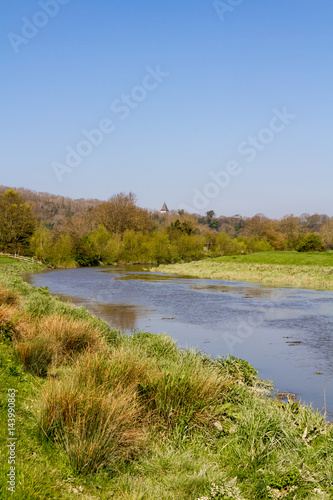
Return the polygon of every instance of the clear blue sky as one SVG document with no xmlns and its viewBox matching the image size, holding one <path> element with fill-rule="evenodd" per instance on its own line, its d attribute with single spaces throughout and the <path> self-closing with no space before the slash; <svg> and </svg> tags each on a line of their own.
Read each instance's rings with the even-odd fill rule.
<svg viewBox="0 0 333 500">
<path fill-rule="evenodd" d="M 1 0 L 1 113 L 2 119 L 0 184 L 54 193 L 75 198 L 93 198 L 106 199 L 118 192 L 135 192 L 142 207 L 160 209 L 164 201 L 173 209 L 184 207 L 200 213 L 213 209 L 219 215 L 243 214 L 247 217 L 259 212 L 278 218 L 290 213 L 326 213 L 332 216 L 333 72 L 333 3 L 329 0 L 227 0 L 214 7 L 213 1 L 195 0 L 95 0 Z M 82 131 L 90 132 L 103 124 L 104 131 L 86 138 Z M 74 160 L 67 152 L 72 150 L 81 152 Z M 219 173 L 220 185 L 211 178 Z"/>
</svg>

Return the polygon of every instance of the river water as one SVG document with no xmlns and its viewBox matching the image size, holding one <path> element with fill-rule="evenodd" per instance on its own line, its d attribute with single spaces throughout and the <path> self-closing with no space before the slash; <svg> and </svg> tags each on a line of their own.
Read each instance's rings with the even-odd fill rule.
<svg viewBox="0 0 333 500">
<path fill-rule="evenodd" d="M 26 281 L 35 286 L 48 286 L 51 292 L 78 305 L 82 305 L 111 324 L 129 332 L 137 329 L 157 333 L 167 333 L 182 347 L 193 347 L 215 356 L 225 356 L 229 353 L 246 360 L 257 370 L 260 378 L 272 380 L 276 390 L 294 393 L 304 402 L 323 410 L 325 397 L 328 416 L 333 417 L 333 292 L 302 289 L 288 287 L 280 288 L 259 284 L 187 278 L 169 274 L 155 273 L 138 266 L 103 268 L 85 268 L 45 271 L 25 276 Z"/>
</svg>

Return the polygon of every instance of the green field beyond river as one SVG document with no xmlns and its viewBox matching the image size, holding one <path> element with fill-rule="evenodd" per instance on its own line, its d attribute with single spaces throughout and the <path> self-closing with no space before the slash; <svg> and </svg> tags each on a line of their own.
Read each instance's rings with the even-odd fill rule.
<svg viewBox="0 0 333 500">
<path fill-rule="evenodd" d="M 202 260 L 179 264 L 162 265 L 154 269 L 166 272 L 195 277 L 270 284 L 327 290 L 333 290 L 333 252 L 317 252 L 301 253 L 294 251 L 288 252 L 265 252 L 246 255 L 228 256 Z"/>
</svg>

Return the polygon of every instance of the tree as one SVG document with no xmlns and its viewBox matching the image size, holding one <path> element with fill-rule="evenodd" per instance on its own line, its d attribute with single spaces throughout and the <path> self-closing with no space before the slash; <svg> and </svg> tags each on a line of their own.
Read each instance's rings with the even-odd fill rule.
<svg viewBox="0 0 333 500">
<path fill-rule="evenodd" d="M 219 224 L 219 223 L 218 219 L 214 218 L 213 218 L 209 221 L 208 226 L 212 229 L 216 229 L 217 231 Z"/>
<path fill-rule="evenodd" d="M 298 239 L 299 234 L 300 230 L 300 223 L 301 225 L 300 219 L 296 217 L 292 214 L 283 217 L 279 222 L 279 228 L 282 233 L 285 237 L 288 243 L 291 248 L 295 248 L 295 245 Z"/>
<path fill-rule="evenodd" d="M 279 224 L 277 221 L 270 219 L 266 217 L 262 214 L 256 214 L 255 216 L 246 220 L 242 234 L 244 236 L 255 238 L 259 238 L 261 240 L 266 240 L 272 245 L 274 249 L 279 251 L 286 249 L 286 242 L 283 234 L 279 230 Z"/>
<path fill-rule="evenodd" d="M 209 210 L 211 211 L 207 211 L 206 214 L 206 215 L 208 222 L 215 216 L 215 214 L 214 210 Z"/>
<path fill-rule="evenodd" d="M 120 238 L 114 235 L 110 234 L 102 224 L 88 235 L 88 239 L 91 244 L 96 256 L 98 260 L 105 263 L 109 263 L 114 262 L 117 258 L 119 252 L 120 242 Z"/>
<path fill-rule="evenodd" d="M 99 225 L 102 223 L 109 232 L 117 234 L 123 234 L 126 230 L 143 231 L 150 229 L 152 226 L 152 219 L 147 210 L 141 208 L 136 205 L 136 198 L 134 194 L 130 193 L 127 195 L 123 193 L 115 195 L 95 209 L 94 214 Z"/>
<path fill-rule="evenodd" d="M 321 227 L 319 233 L 324 243 L 331 249 L 333 249 L 333 218 L 326 220 Z"/>
<path fill-rule="evenodd" d="M 10 252 L 19 253 L 23 248 L 27 246 L 29 239 L 33 233 L 36 223 L 36 218 L 33 213 L 31 206 L 25 203 L 19 192 L 11 189 L 0 195 L 0 246 L 2 250 Z"/>
<path fill-rule="evenodd" d="M 50 230 L 42 223 L 41 223 L 32 236 L 30 245 L 34 256 L 39 260 L 43 262 L 47 262 L 49 255 L 53 248 L 52 234 Z"/>
</svg>

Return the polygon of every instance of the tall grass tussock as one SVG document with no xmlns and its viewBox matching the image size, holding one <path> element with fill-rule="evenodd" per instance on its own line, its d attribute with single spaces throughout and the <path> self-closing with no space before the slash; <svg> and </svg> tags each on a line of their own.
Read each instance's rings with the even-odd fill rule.
<svg viewBox="0 0 333 500">
<path fill-rule="evenodd" d="M 20 362 L 29 370 L 33 373 L 39 376 L 46 376 L 49 368 L 55 369 L 60 365 L 71 361 L 80 353 L 85 350 L 101 350 L 106 344 L 100 332 L 88 323 L 81 320 L 70 319 L 55 315 L 51 315 L 40 319 L 32 318 L 29 324 L 21 325 L 14 338 L 14 348 L 18 355 Z"/>
<path fill-rule="evenodd" d="M 73 471 L 82 475 L 93 473 L 103 467 L 108 470 L 114 470 L 120 463 L 135 457 L 144 441 L 145 428 L 142 422 L 140 407 L 131 388 L 127 388 L 120 384 L 114 385 L 111 389 L 105 386 L 77 385 L 74 380 L 69 377 L 63 381 L 52 381 L 43 388 L 42 395 L 42 403 L 39 424 L 44 436 L 62 447 L 65 452 Z"/>
</svg>

